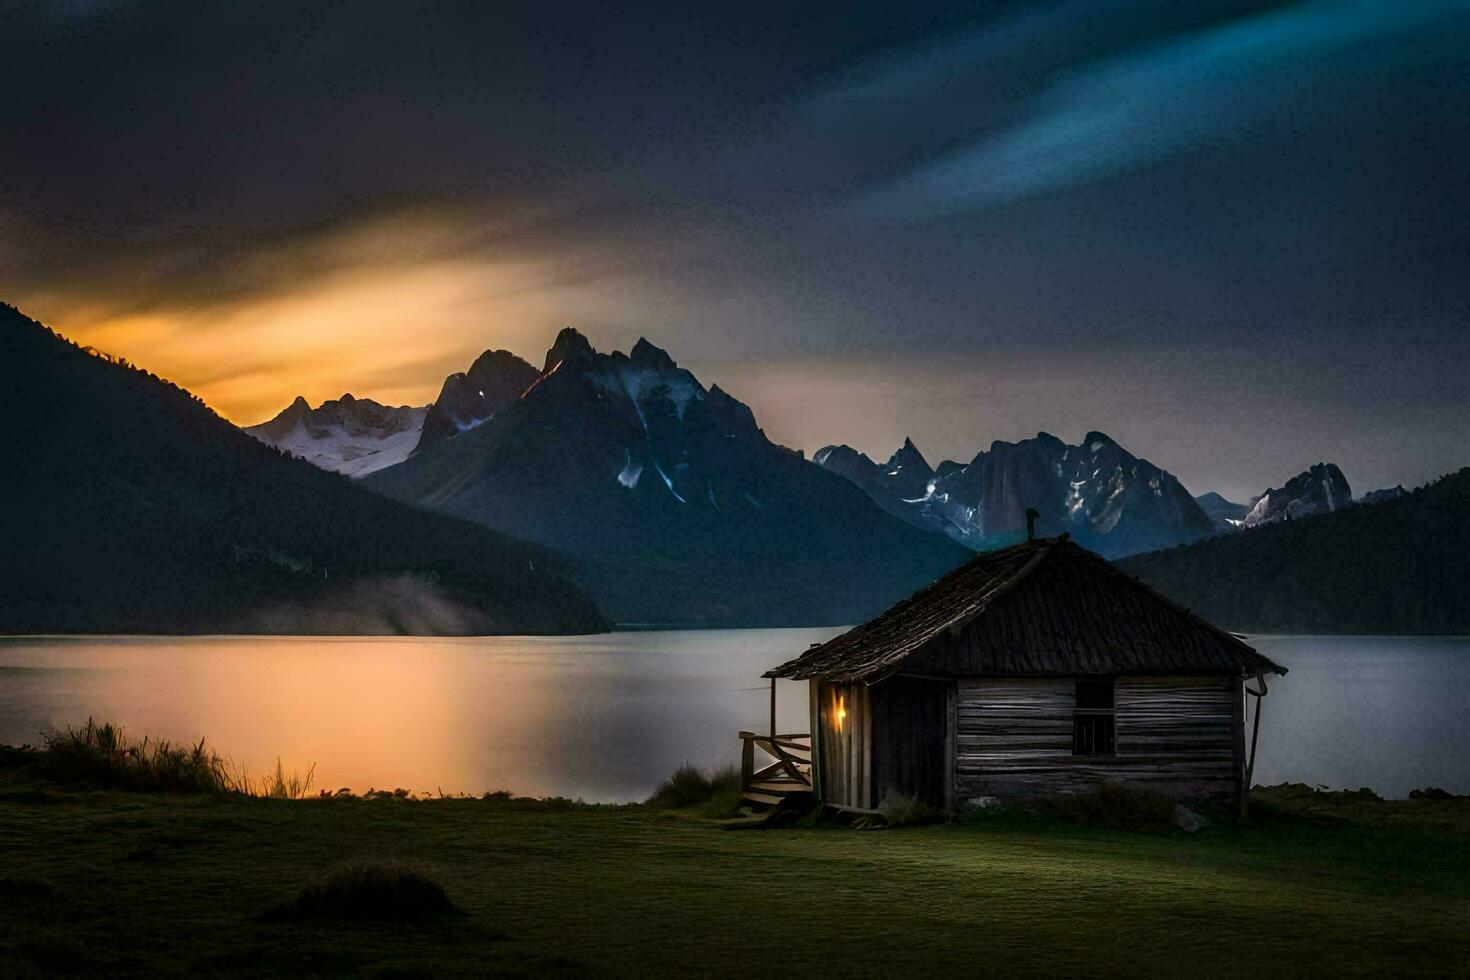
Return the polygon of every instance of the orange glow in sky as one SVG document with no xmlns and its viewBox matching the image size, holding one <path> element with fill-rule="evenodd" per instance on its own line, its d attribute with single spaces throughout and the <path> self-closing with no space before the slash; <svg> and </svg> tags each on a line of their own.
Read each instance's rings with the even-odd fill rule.
<svg viewBox="0 0 1470 980">
<path fill-rule="evenodd" d="M 244 425 L 266 420 L 302 394 L 314 405 L 348 391 L 390 404 L 426 404 L 434 398 L 446 374 L 466 369 L 471 358 L 489 346 L 528 351 L 543 343 L 545 330 L 536 327 L 549 318 L 532 293 L 518 292 L 530 278 L 529 270 L 448 260 L 423 265 L 340 274 L 284 295 L 223 307 L 169 309 L 90 320 L 66 318 L 51 323 L 74 340 L 124 357 L 193 391 L 228 419 Z"/>
<path fill-rule="evenodd" d="M 565 271 L 538 255 L 499 255 L 482 238 L 489 220 L 425 210 L 374 217 L 287 240 L 250 243 L 204 267 L 173 269 L 171 256 L 142 252 L 116 264 L 36 286 L 13 299 L 21 309 L 71 339 L 128 360 L 192 391 L 229 420 L 245 426 L 271 418 L 300 394 L 314 405 L 347 392 L 391 404 L 426 404 L 435 398 L 446 375 L 464 370 L 484 349 L 504 347 L 536 361 L 572 311 L 592 307 L 577 282 L 555 281 Z"/>
</svg>

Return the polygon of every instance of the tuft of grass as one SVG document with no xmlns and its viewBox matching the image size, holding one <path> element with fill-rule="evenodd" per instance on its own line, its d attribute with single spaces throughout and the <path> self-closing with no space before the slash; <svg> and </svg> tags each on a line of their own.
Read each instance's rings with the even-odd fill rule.
<svg viewBox="0 0 1470 980">
<path fill-rule="evenodd" d="M 164 739 L 128 737 L 121 726 L 98 722 L 89 717 L 84 726 L 47 732 L 39 751 L 28 748 L 10 750 L 12 754 L 30 756 L 32 770 L 61 784 L 77 788 L 127 791 L 220 794 L 232 793 L 282 799 L 302 799 L 309 793 L 314 777 L 314 765 L 304 775 L 285 772 L 278 757 L 275 772 L 258 781 L 233 766 L 228 759 L 207 746 L 202 737 L 197 744 L 176 744 Z"/>
<path fill-rule="evenodd" d="M 45 735 L 41 751 L 44 770 L 53 778 L 64 783 L 99 789 L 221 794 L 236 789 L 236 781 L 226 760 L 200 740 L 196 745 L 176 745 L 166 740 L 130 739 L 120 727 L 109 723 L 99 724 L 90 717 L 82 727 L 54 731 Z"/>
<path fill-rule="evenodd" d="M 359 860 L 338 867 L 317 881 L 304 887 L 295 899 L 267 913 L 266 918 L 274 920 L 327 919 L 366 921 L 417 921 L 455 914 L 459 911 L 442 887 L 417 866 L 394 860 Z"/>
<path fill-rule="evenodd" d="M 710 816 L 727 816 L 735 811 L 741 798 L 740 774 L 734 767 L 728 766 L 708 774 L 688 764 L 680 767 L 656 789 L 647 802 L 649 806 L 665 809 L 681 809 L 700 807 Z"/>
<path fill-rule="evenodd" d="M 1162 828 L 1172 826 L 1175 807 L 1174 800 L 1159 793 L 1113 781 L 1105 781 L 1082 793 L 1057 795 L 1041 799 L 1038 804 L 1041 810 L 1070 823 L 1084 825 L 1102 825 L 1135 829 Z"/>
<path fill-rule="evenodd" d="M 314 780 L 314 763 L 304 775 L 294 773 L 285 774 L 279 756 L 274 773 L 269 773 L 258 783 L 243 775 L 238 778 L 236 788 L 247 795 L 276 799 L 300 800 L 308 797 Z"/>
<path fill-rule="evenodd" d="M 740 773 L 736 767 L 727 766 L 712 772 L 709 778 L 711 786 L 710 795 L 703 805 L 705 815 L 715 818 L 724 818 L 736 815 L 743 800 Z"/>
<path fill-rule="evenodd" d="M 880 802 L 877 808 L 890 827 L 910 826 L 941 822 L 944 815 L 940 809 L 919 799 L 890 790 Z"/>
</svg>

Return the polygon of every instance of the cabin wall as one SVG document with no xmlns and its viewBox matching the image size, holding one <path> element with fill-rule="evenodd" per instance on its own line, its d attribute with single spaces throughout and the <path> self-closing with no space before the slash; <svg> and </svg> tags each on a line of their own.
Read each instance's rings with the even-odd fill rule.
<svg viewBox="0 0 1470 980">
<path fill-rule="evenodd" d="M 939 807 L 947 806 L 946 751 L 950 683 L 946 681 L 897 675 L 869 688 L 870 699 L 873 781 L 873 796 L 880 803 L 889 792 L 910 796 Z"/>
<path fill-rule="evenodd" d="M 868 685 L 817 683 L 813 700 L 813 725 L 815 733 L 815 762 L 818 772 L 818 793 L 823 801 L 830 804 L 868 809 L 875 806 L 872 793 L 872 721 L 870 691 Z"/>
<path fill-rule="evenodd" d="M 1102 780 L 1118 780 L 1179 797 L 1234 797 L 1239 793 L 1242 764 L 1240 730 L 1241 679 L 1222 676 L 1121 676 L 1114 679 L 1115 753 L 1108 755 L 1072 755 L 1076 677 L 963 678 L 957 681 L 954 792 L 957 805 L 979 796 L 1018 796 L 1084 790 Z"/>
</svg>

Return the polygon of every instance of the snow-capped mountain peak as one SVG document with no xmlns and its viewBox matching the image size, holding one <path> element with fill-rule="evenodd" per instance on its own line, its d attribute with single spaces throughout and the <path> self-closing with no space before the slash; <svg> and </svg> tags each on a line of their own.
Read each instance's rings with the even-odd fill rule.
<svg viewBox="0 0 1470 980">
<path fill-rule="evenodd" d="M 417 453 L 405 463 L 373 477 L 373 485 L 385 493 L 524 535 L 575 557 L 615 617 L 637 621 L 776 622 L 798 620 L 844 622 L 890 603 L 960 560 L 960 548 L 884 516 L 860 491 L 765 437 L 749 407 L 715 385 L 708 387 L 645 337 L 626 352 L 601 352 L 570 327 L 557 335 L 540 372 L 523 394 L 483 423 Z M 814 576 L 831 574 L 844 580 L 831 595 L 812 591 Z M 863 564 L 873 549 L 885 557 L 879 564 Z"/>
<path fill-rule="evenodd" d="M 1267 488 L 1241 523 L 1243 527 L 1248 528 L 1287 519 L 1293 519 L 1331 512 L 1347 506 L 1352 502 L 1351 490 L 1345 477 L 1335 464 L 1319 462 L 1291 479 L 1280 489 Z"/>
<path fill-rule="evenodd" d="M 978 550 L 1012 542 L 1025 534 L 1027 508 L 1039 509 L 1041 534 L 1068 532 L 1085 545 L 1111 557 L 1195 540 L 1212 533 L 1210 520 L 1172 475 L 1127 452 L 1105 433 L 1089 431 L 1079 445 L 1069 445 L 1047 432 L 1017 443 L 996 440 L 966 465 L 947 460 L 934 471 L 909 439 L 882 467 L 847 446 L 826 447 L 813 457 L 816 463 L 845 476 L 867 491 L 885 509 L 923 528 L 941 532 Z"/>
<path fill-rule="evenodd" d="M 300 457 L 323 469 L 359 477 L 402 461 L 417 445 L 428 407 L 385 406 L 373 400 L 345 393 L 339 398 L 326 401 L 313 410 L 304 397 L 298 395 L 289 406 L 272 419 L 244 430 L 262 441 Z"/>
</svg>

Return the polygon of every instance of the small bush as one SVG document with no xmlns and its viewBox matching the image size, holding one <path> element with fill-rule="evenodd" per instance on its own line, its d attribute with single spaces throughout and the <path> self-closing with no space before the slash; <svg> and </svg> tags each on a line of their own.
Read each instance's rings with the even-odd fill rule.
<svg viewBox="0 0 1470 980">
<path fill-rule="evenodd" d="M 680 767 L 658 787 L 647 802 L 651 806 L 666 808 L 680 808 L 695 805 L 708 799 L 711 793 L 711 783 L 702 771 L 691 765 L 685 765 Z"/>
<path fill-rule="evenodd" d="M 211 749 L 207 749 L 203 740 L 192 746 L 175 745 L 165 740 L 129 739 L 118 725 L 96 723 L 91 717 L 84 726 L 46 734 L 42 751 L 44 770 L 58 781 L 92 788 L 149 791 L 221 793 L 236 789 L 236 782 L 225 759 Z"/>
<path fill-rule="evenodd" d="M 397 861 L 363 861 L 350 863 L 337 868 L 318 881 L 305 887 L 293 901 L 266 914 L 268 919 L 304 919 L 317 918 L 368 921 L 415 921 L 458 913 L 442 886 L 416 867 Z"/>
<path fill-rule="evenodd" d="M 893 791 L 889 791 L 880 802 L 877 808 L 883 815 L 888 825 L 894 827 L 918 825 L 939 822 L 943 817 L 943 813 L 939 808 L 916 798 Z"/>
<path fill-rule="evenodd" d="M 1108 781 L 1099 784 L 1086 792 L 1048 797 L 1041 801 L 1041 809 L 1074 824 L 1098 824 L 1133 828 L 1164 827 L 1172 825 L 1175 808 L 1174 800 L 1155 792 L 1130 786 L 1117 782 Z"/>
<path fill-rule="evenodd" d="M 741 795 L 740 774 L 732 767 L 726 767 L 707 775 L 695 767 L 684 764 L 659 786 L 647 802 L 651 806 L 669 809 L 681 809 L 704 804 L 728 812 L 733 812 Z"/>
</svg>

